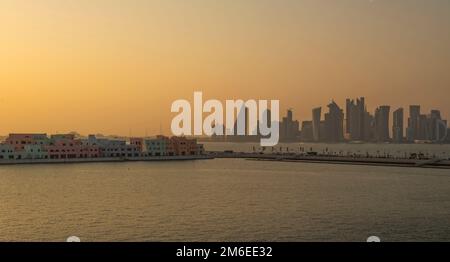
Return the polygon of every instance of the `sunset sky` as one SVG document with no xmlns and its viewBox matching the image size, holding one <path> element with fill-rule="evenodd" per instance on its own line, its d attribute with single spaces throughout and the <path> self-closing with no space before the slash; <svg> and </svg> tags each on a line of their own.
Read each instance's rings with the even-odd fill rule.
<svg viewBox="0 0 450 262">
<path fill-rule="evenodd" d="M 282 114 L 286 108 L 293 108 L 295 116 L 300 121 L 310 119 L 312 107 L 324 106 L 333 98 L 344 108 L 345 98 L 365 96 L 370 110 L 381 104 L 406 107 L 410 104 L 421 104 L 425 110 L 441 109 L 444 117 L 450 120 L 450 0 L 215 0 L 0 0 L 0 135 L 16 132 L 60 132 L 77 131 L 83 134 L 96 133 L 140 136 L 158 134 L 161 126 L 168 133 L 172 116 L 170 109 L 171 103 L 178 99 L 192 99 L 193 91 L 203 91 L 205 99 L 280 99 Z"/>
</svg>

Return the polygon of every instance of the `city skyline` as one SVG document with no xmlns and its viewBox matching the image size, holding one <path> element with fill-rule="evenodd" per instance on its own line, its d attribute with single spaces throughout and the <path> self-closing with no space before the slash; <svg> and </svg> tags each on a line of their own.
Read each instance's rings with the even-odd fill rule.
<svg viewBox="0 0 450 262">
<path fill-rule="evenodd" d="M 447 72 L 450 67 L 450 2 L 434 0 L 365 1 L 361 0 L 335 1 L 314 0 L 258 1 L 216 1 L 100 0 L 61 1 L 53 0 L 5 0 L 0 2 L 0 29 L 2 33 L 0 44 L 0 134 L 5 135 L 10 132 L 68 132 L 74 130 L 86 134 L 95 132 L 131 136 L 160 133 L 160 129 L 167 134 L 170 129 L 170 105 L 174 100 L 190 98 L 193 91 L 203 91 L 206 99 L 279 99 L 282 111 L 292 107 L 300 120 L 310 118 L 310 108 L 327 103 L 330 97 L 342 106 L 348 96 L 370 98 L 368 109 L 372 112 L 376 105 L 388 104 L 406 108 L 412 104 L 421 104 L 424 110 L 439 108 L 443 115 L 450 115 L 450 76 Z"/>
<path fill-rule="evenodd" d="M 450 130 L 447 119 L 442 117 L 441 111 L 437 109 L 424 110 L 420 105 L 409 105 L 407 110 L 402 107 L 392 107 L 388 105 L 377 106 L 372 112 L 367 107 L 365 96 L 354 99 L 346 98 L 346 108 L 342 107 L 332 99 L 328 105 L 329 111 L 325 113 L 321 106 L 312 109 L 310 118 L 300 119 L 295 117 L 293 108 L 288 108 L 286 116 L 282 116 L 280 111 L 279 132 L 279 142 L 294 142 L 298 141 L 309 142 L 349 142 L 353 141 L 370 142 L 392 142 L 396 143 L 413 142 L 417 140 L 426 140 L 435 141 L 443 134 L 436 126 L 438 120 Z M 142 135 L 128 135 L 110 134 L 98 132 L 91 132 L 87 134 L 79 133 L 75 128 L 69 131 L 57 132 L 53 134 L 71 134 L 81 137 L 86 137 L 93 134 L 105 137 L 120 139 L 138 137 L 155 137 L 161 135 L 170 135 L 174 134 L 161 132 L 149 133 Z M 246 119 L 244 128 L 247 139 L 240 135 L 228 135 L 229 139 L 234 137 L 235 141 L 252 141 L 256 138 L 250 135 L 249 122 L 246 107 L 245 112 Z M 1 136 L 15 134 L 47 133 L 42 131 L 36 132 L 9 132 Z M 188 135 L 188 137 L 209 137 L 207 136 L 196 136 Z M 236 131 L 236 121 L 232 127 Z M 328 133 L 337 131 L 339 133 Z M 450 135 L 446 140 L 450 140 Z M 268 118 L 270 124 L 270 115 Z"/>
<path fill-rule="evenodd" d="M 328 111 L 322 111 L 322 107 L 311 108 L 311 118 L 300 120 L 294 117 L 292 108 L 287 109 L 286 117 L 280 117 L 279 126 L 279 142 L 328 142 L 332 143 L 349 142 L 378 143 L 423 143 L 427 142 L 440 143 L 450 143 L 450 128 L 446 119 L 437 108 L 427 111 L 423 111 L 421 105 L 409 105 L 407 112 L 403 107 L 392 107 L 386 104 L 376 107 L 374 111 L 368 110 L 365 96 L 354 99 L 346 98 L 345 110 L 333 99 L 327 104 Z M 214 141 L 229 142 L 252 142 L 262 136 L 258 131 L 256 136 L 252 136 L 248 129 L 248 118 L 245 127 L 247 136 L 242 135 L 213 135 Z"/>
</svg>

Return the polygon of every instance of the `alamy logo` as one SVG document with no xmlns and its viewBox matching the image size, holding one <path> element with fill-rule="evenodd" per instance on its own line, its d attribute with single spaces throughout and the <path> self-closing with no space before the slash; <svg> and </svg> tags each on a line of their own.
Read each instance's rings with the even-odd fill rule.
<svg viewBox="0 0 450 262">
<path fill-rule="evenodd" d="M 203 103 L 203 96 L 202 92 L 194 92 L 194 107 L 193 111 L 188 100 L 178 100 L 172 103 L 171 113 L 180 113 L 172 119 L 171 130 L 174 135 L 179 136 L 183 135 L 188 136 L 194 135 L 197 136 L 205 135 L 210 136 L 215 135 L 219 136 L 224 135 L 231 136 L 235 135 L 242 136 L 261 136 L 260 140 L 261 146 L 274 146 L 278 144 L 279 138 L 279 100 L 270 100 L 270 110 L 268 100 L 226 100 L 225 105 L 225 113 L 222 103 L 217 100 L 208 100 Z M 205 118 L 203 117 L 205 113 L 209 115 Z"/>
</svg>

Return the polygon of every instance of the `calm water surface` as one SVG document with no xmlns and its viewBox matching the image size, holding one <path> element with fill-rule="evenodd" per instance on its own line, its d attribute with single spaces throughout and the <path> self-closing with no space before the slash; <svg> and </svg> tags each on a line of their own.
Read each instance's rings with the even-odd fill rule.
<svg viewBox="0 0 450 262">
<path fill-rule="evenodd" d="M 364 241 L 369 235 L 376 235 L 387 241 L 450 241 L 450 172 L 446 170 L 411 168 L 377 167 L 296 163 L 258 162 L 239 159 L 218 159 L 212 160 L 177 162 L 99 163 L 91 164 L 0 166 L 0 241 L 64 241 L 68 236 L 75 235 L 86 241 Z"/>
</svg>

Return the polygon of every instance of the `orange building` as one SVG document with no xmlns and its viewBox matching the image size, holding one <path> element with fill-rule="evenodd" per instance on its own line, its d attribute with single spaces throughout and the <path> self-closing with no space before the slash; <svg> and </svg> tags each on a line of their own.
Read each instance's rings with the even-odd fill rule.
<svg viewBox="0 0 450 262">
<path fill-rule="evenodd" d="M 197 141 L 196 139 L 188 139 L 185 137 L 172 137 L 171 140 L 173 144 L 174 150 L 176 155 L 182 156 L 187 155 L 196 155 L 198 154 Z"/>
</svg>

